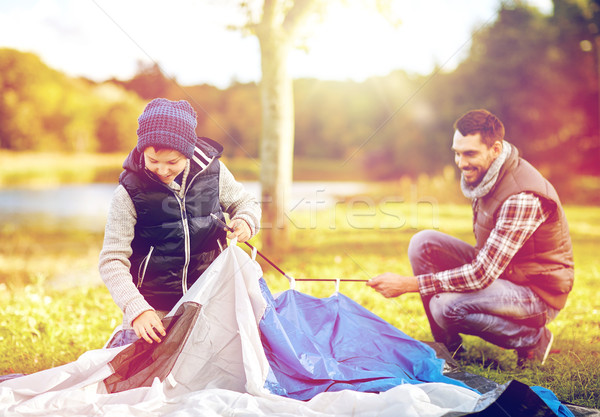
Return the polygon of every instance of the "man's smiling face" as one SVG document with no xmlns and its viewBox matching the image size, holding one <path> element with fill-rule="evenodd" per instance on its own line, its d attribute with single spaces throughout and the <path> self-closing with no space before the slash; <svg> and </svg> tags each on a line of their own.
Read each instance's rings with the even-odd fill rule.
<svg viewBox="0 0 600 417">
<path fill-rule="evenodd" d="M 464 136 L 456 129 L 453 139 L 453 144 L 452 149 L 455 154 L 455 163 L 461 171 L 464 180 L 466 184 L 473 187 L 479 184 L 495 159 L 499 156 L 502 150 L 502 146 L 501 142 L 497 141 L 490 147 L 483 143 L 480 133 L 471 134 Z"/>
</svg>

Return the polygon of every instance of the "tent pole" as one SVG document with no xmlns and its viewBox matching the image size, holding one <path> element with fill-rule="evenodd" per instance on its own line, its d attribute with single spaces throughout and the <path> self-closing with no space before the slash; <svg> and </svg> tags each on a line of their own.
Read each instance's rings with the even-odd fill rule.
<svg viewBox="0 0 600 417">
<path fill-rule="evenodd" d="M 253 250 L 272 266 L 275 269 L 284 276 L 291 282 L 294 280 L 297 281 L 329 281 L 327 282 L 335 281 L 358 282 L 366 282 L 369 280 L 359 279 L 315 279 L 308 278 L 298 279 L 292 278 L 289 276 L 280 268 L 248 242 L 244 242 L 247 246 Z M 210 213 L 211 217 L 217 221 L 226 231 L 233 232 L 233 229 L 230 227 L 213 213 Z"/>
</svg>

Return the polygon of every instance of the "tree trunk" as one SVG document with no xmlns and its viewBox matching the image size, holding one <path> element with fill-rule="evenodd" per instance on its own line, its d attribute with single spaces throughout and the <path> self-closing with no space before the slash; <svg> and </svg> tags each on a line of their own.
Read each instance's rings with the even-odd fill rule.
<svg viewBox="0 0 600 417">
<path fill-rule="evenodd" d="M 292 182 L 294 135 L 294 118 L 293 85 L 287 69 L 287 61 L 290 45 L 282 33 L 280 37 L 271 32 L 270 36 L 260 37 L 262 74 L 261 89 L 262 115 L 262 128 L 260 150 L 261 168 L 260 179 L 262 191 L 262 221 L 261 231 L 263 247 L 267 249 L 277 248 L 281 253 L 288 250 L 290 245 L 289 228 L 289 223 L 287 215 L 287 204 L 290 194 Z"/>
</svg>

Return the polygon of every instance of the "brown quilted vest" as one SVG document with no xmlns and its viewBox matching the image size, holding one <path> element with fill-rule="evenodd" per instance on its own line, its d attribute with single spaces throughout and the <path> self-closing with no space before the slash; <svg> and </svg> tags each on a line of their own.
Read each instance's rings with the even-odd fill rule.
<svg viewBox="0 0 600 417">
<path fill-rule="evenodd" d="M 517 252 L 500 278 L 509 280 L 520 285 L 527 285 L 548 304 L 557 309 L 563 308 L 574 281 L 574 265 L 571 241 L 566 217 L 558 196 L 553 186 L 530 164 L 518 156 L 518 151 L 514 147 L 500 171 L 495 185 L 489 193 L 473 202 L 474 226 L 477 251 L 483 247 L 495 225 L 501 206 L 510 196 L 523 192 L 531 192 L 539 197 L 543 205 L 548 205 L 552 208 L 550 217 L 539 227 Z"/>
</svg>

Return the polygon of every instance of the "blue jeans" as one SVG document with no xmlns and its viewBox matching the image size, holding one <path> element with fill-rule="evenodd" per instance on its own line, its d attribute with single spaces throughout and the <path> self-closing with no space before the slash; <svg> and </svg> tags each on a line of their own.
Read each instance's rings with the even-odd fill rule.
<svg viewBox="0 0 600 417">
<path fill-rule="evenodd" d="M 122 329 L 116 332 L 116 333 L 106 346 L 106 348 L 111 348 L 123 346 L 127 344 L 133 343 L 139 339 L 135 333 L 134 329 Z"/>
<path fill-rule="evenodd" d="M 440 293 L 429 297 L 423 297 L 424 308 L 428 317 L 433 336 L 436 341 L 443 343 L 452 351 L 459 347 L 461 340 L 460 333 L 474 335 L 503 348 L 516 349 L 534 347 L 541 337 L 545 326 L 556 317 L 558 311 L 548 305 L 528 287 L 515 284 L 501 277 L 482 290 L 467 292 Z M 476 254 L 474 247 L 458 239 L 440 232 L 431 230 L 424 230 L 414 235 L 409 244 L 408 255 L 415 275 L 433 273 L 450 269 L 469 263 L 475 258 Z"/>
</svg>

